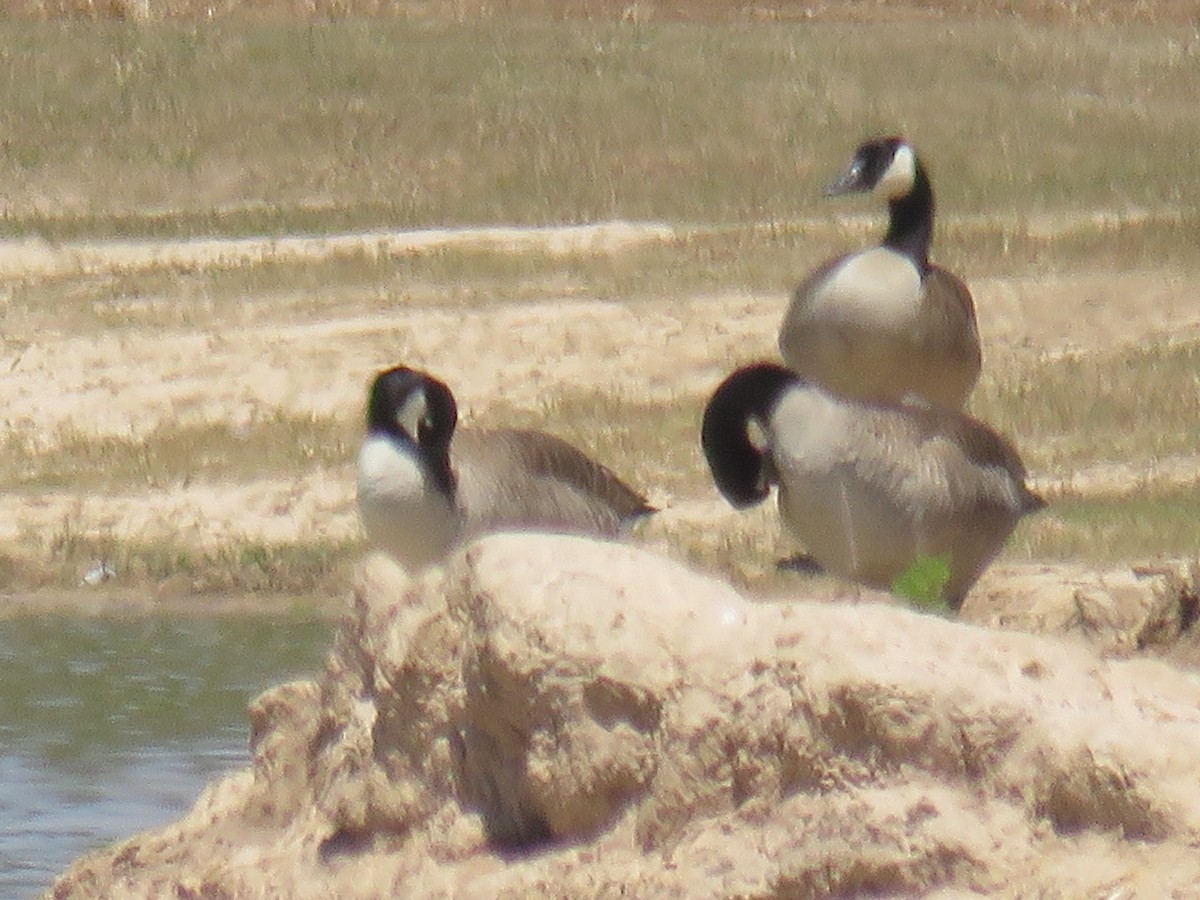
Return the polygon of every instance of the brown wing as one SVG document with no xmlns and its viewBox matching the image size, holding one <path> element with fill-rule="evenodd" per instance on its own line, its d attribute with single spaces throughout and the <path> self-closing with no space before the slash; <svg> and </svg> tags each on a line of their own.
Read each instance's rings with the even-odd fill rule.
<svg viewBox="0 0 1200 900">
<path fill-rule="evenodd" d="M 459 476 L 460 501 L 473 529 L 526 528 L 614 535 L 625 521 L 655 511 L 643 497 L 608 469 L 566 441 L 538 430 L 459 429 L 451 448 L 452 462 Z"/>
<path fill-rule="evenodd" d="M 982 357 L 974 304 L 969 290 L 963 281 L 948 271 L 935 266 L 927 272 L 923 281 L 923 299 L 919 321 L 913 335 L 913 349 L 912 366 L 908 373 L 914 393 L 935 405 L 958 409 L 962 407 L 976 384 L 981 370 Z"/>
<path fill-rule="evenodd" d="M 926 308 L 930 313 L 927 333 L 930 340 L 942 346 L 952 355 L 965 361 L 973 360 L 977 373 L 981 360 L 981 355 L 975 306 L 969 288 L 960 278 L 947 270 L 934 265 L 925 276 L 924 283 L 927 300 Z"/>
<path fill-rule="evenodd" d="M 533 430 L 511 429 L 491 432 L 504 442 L 526 470 L 540 477 L 549 478 L 571 486 L 612 509 L 622 518 L 638 515 L 653 511 L 643 496 L 629 486 L 607 467 L 591 458 L 570 443 L 549 433 Z"/>
<path fill-rule="evenodd" d="M 943 436 L 974 466 L 1001 468 L 1016 482 L 1026 512 L 1045 507 L 1045 501 L 1026 486 L 1027 471 L 1015 447 L 1001 434 L 983 423 L 968 416 L 950 411 L 920 407 L 906 409 L 922 443 Z"/>
</svg>

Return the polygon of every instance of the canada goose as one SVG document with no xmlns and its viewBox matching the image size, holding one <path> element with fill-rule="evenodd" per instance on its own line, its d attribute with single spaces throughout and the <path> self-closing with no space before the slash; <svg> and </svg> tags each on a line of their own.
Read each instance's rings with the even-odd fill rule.
<svg viewBox="0 0 1200 900">
<path fill-rule="evenodd" d="M 957 411 L 918 406 L 854 401 L 837 397 L 776 364 L 760 363 L 737 370 L 717 388 L 704 413 L 701 442 L 717 488 L 736 509 L 764 501 L 772 484 L 777 485 L 780 516 L 820 566 L 832 574 L 885 590 L 920 557 L 946 557 L 950 572 L 943 598 L 955 609 L 1022 517 L 1043 507 L 1045 502 L 1025 485 L 1025 470 L 1014 448 L 994 430 Z"/>
<path fill-rule="evenodd" d="M 483 533 L 502 530 L 535 530 L 617 536 L 625 523 L 653 511 L 643 498 L 608 470 L 562 439 L 534 430 L 456 429 L 458 408 L 448 386 L 425 373 L 401 366 L 377 374 L 370 389 L 367 412 L 367 433 L 358 458 L 357 493 L 360 516 L 370 541 L 413 573 L 444 558 L 453 548 Z"/>
<path fill-rule="evenodd" d="M 780 331 L 779 344 L 785 365 L 809 380 L 843 396 L 863 400 L 917 401 L 960 410 L 972 390 L 981 369 L 981 354 L 974 306 L 969 290 L 958 277 L 928 261 L 934 218 L 934 200 L 930 181 L 912 146 L 901 138 L 891 137 L 863 142 L 844 173 L 825 189 L 827 197 L 865 191 L 887 199 L 891 218 L 883 242 L 876 247 L 832 259 L 813 271 L 794 292 Z"/>
</svg>

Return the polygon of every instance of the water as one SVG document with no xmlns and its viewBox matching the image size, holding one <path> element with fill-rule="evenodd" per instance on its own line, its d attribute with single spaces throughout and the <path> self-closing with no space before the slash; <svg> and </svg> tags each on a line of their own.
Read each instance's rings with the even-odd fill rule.
<svg viewBox="0 0 1200 900">
<path fill-rule="evenodd" d="M 114 618 L 33 615 L 0 620 L 0 899 L 38 896 L 77 856 L 144 829 L 165 824 L 188 810 L 207 781 L 249 763 L 247 702 L 269 685 L 318 673 L 332 638 L 332 624 L 314 617 L 286 614 L 278 616 L 244 615 L 209 618 L 160 615 Z"/>
</svg>

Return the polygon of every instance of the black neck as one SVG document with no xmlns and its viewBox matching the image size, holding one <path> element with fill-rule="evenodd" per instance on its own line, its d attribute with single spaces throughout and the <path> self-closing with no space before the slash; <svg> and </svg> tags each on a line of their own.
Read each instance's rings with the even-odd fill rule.
<svg viewBox="0 0 1200 900">
<path fill-rule="evenodd" d="M 934 209 L 934 198 L 930 182 L 919 163 L 916 167 L 912 190 L 904 196 L 889 202 L 890 217 L 889 226 L 883 245 L 911 257 L 923 273 L 929 269 L 929 250 L 932 238 Z"/>
<path fill-rule="evenodd" d="M 453 502 L 456 493 L 457 483 L 455 475 L 450 465 L 448 451 L 444 452 L 439 451 L 436 455 L 432 455 L 428 460 L 428 469 L 430 476 L 441 493 L 449 500 Z"/>
</svg>

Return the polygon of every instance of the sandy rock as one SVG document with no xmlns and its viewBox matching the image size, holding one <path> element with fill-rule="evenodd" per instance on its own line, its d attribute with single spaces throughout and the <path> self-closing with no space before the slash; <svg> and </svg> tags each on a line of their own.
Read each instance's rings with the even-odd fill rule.
<svg viewBox="0 0 1200 900">
<path fill-rule="evenodd" d="M 985 574 L 964 605 L 962 615 L 965 620 L 991 627 L 1065 636 L 1085 643 L 1107 655 L 1126 655 L 1149 648 L 1168 648 L 1177 643 L 1196 616 L 1198 599 L 1196 594 L 1197 574 L 1194 564 L 1165 563 L 1105 570 L 1092 566 L 1058 564 L 999 567 Z"/>
<path fill-rule="evenodd" d="M 878 604 L 758 603 L 666 559 L 628 547 L 565 537 L 501 534 L 470 545 L 445 569 L 413 582 L 380 557 L 368 562 L 323 677 L 268 690 L 251 708 L 254 767 L 211 786 L 183 821 L 80 860 L 54 886 L 51 896 L 360 897 L 807 897 L 885 893 L 920 895 L 1162 896 L 1200 883 L 1200 681 L 1153 659 L 1107 660 L 1080 643 L 988 629 Z"/>
</svg>

